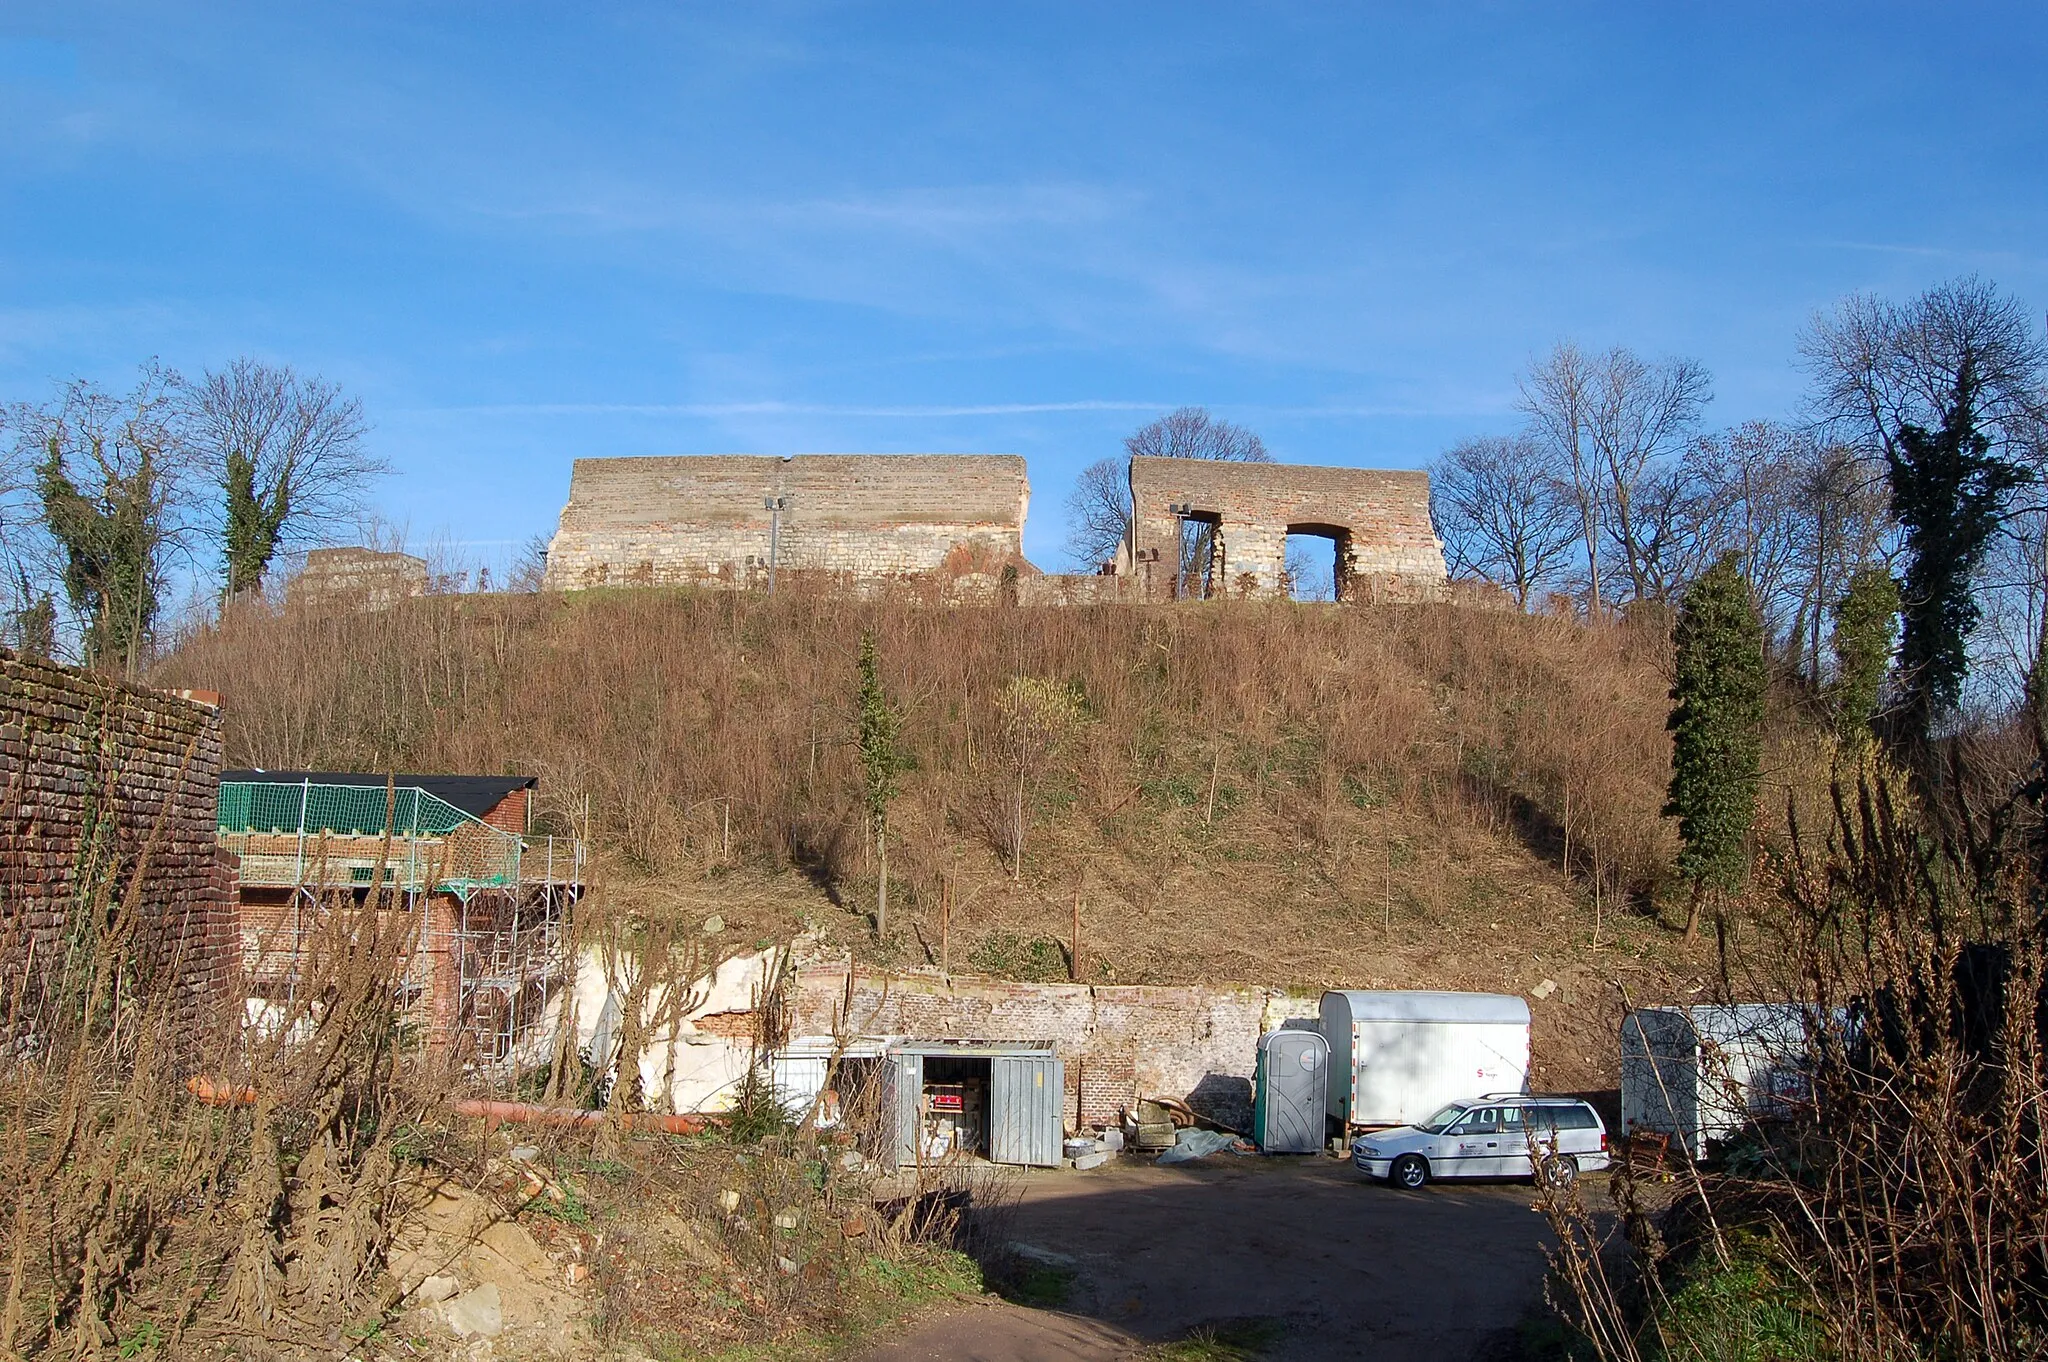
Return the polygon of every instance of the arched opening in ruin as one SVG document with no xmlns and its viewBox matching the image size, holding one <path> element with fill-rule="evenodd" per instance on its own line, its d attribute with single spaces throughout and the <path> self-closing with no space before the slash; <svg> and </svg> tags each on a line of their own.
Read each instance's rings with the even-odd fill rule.
<svg viewBox="0 0 2048 1362">
<path fill-rule="evenodd" d="M 1303 601 L 1338 601 L 1343 599 L 1350 549 L 1350 531 L 1344 527 L 1324 524 L 1301 523 L 1289 525 L 1286 530 L 1285 557 L 1286 589 L 1292 599 Z"/>
<path fill-rule="evenodd" d="M 1223 594 L 1227 581 L 1227 550 L 1222 533 L 1220 515 L 1214 512 L 1190 511 L 1180 515 L 1180 559 L 1174 593 L 1176 599 L 1203 599 Z"/>
</svg>

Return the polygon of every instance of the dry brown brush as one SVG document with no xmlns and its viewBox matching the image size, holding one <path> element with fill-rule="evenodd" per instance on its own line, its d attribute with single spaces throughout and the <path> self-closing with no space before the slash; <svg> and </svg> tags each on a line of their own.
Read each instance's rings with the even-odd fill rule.
<svg viewBox="0 0 2048 1362">
<path fill-rule="evenodd" d="M 1201 884 L 1170 882 L 1182 867 L 1199 867 L 1221 908 L 1257 896 L 1370 920 L 1454 913 L 1466 890 L 1450 866 L 1504 840 L 1605 908 L 1643 907 L 1663 882 L 1672 842 L 1659 812 L 1668 775 L 1666 642 L 1654 627 L 1589 630 L 1569 621 L 1453 607 L 1204 606 L 946 609 L 905 593 L 863 602 L 797 583 L 774 596 L 659 590 L 425 598 L 379 614 L 287 614 L 248 604 L 189 640 L 158 671 L 163 682 L 225 689 L 229 760 L 260 765 L 538 772 L 555 815 L 590 827 L 625 879 L 720 877 L 739 865 L 802 868 L 864 907 L 876 872 L 860 829 L 853 735 L 855 660 L 862 631 L 873 631 L 887 692 L 905 708 L 901 742 L 911 764 L 892 812 L 891 878 L 926 949 L 937 940 L 936 908 L 949 877 L 970 920 L 980 886 L 1007 879 L 1046 898 L 1049 926 L 1088 866 L 1089 892 L 1130 923 L 1164 907 L 1201 908 Z M 1100 943 L 1149 976 L 1184 973 L 1171 939 Z"/>
<path fill-rule="evenodd" d="M 1682 1223 L 1659 1228 L 1634 1195 L 1634 1179 L 1617 1178 L 1619 1220 L 1604 1223 L 1569 1196 L 1547 1198 L 1562 1244 L 1558 1260 L 1563 1310 L 1602 1357 L 1699 1356 L 1697 1335 L 1739 1325 L 1673 1307 L 1675 1283 L 1736 1271 L 1730 1247 L 1740 1235 L 1765 1236 L 1778 1285 L 1743 1308 L 1792 1310 L 1836 1358 L 2038 1358 L 2048 1346 L 2048 993 L 2043 940 L 2048 844 L 2041 839 L 2044 787 L 2039 762 L 1991 799 L 1985 771 L 1937 784 L 1949 807 L 1930 810 L 1901 794 L 1902 780 L 1871 766 L 1837 785 L 1829 832 L 1818 840 L 1794 830 L 1770 921 L 1786 968 L 1751 981 L 1752 996 L 1794 999 L 1807 1019 L 1807 1094 L 1741 1140 L 1719 1167 L 1684 1186 Z"/>
</svg>

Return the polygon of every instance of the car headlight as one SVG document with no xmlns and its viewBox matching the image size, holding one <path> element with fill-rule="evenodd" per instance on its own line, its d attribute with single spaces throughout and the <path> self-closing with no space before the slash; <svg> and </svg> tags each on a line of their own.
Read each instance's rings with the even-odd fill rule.
<svg viewBox="0 0 2048 1362">
<path fill-rule="evenodd" d="M 1368 1145 L 1361 1145 L 1356 1147 L 1357 1152 L 1363 1157 L 1368 1158 L 1378 1158 L 1381 1152 L 1375 1147 Z"/>
</svg>

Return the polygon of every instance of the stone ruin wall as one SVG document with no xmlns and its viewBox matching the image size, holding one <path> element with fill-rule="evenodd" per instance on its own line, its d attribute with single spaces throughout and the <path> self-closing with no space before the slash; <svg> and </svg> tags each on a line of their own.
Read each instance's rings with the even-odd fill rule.
<svg viewBox="0 0 2048 1362">
<path fill-rule="evenodd" d="M 339 547 L 310 550 L 301 571 L 287 584 L 287 605 L 295 609 L 333 607 L 374 611 L 388 610 L 404 599 L 425 595 L 429 587 L 429 569 L 425 559 L 403 553 L 378 551 L 360 547 Z"/>
<path fill-rule="evenodd" d="M 850 1010 L 845 966 L 807 966 L 798 972 L 792 999 L 792 1035 L 831 1036 L 838 1022 L 853 1034 L 920 1039 L 1050 1041 L 1064 1066 L 1066 1119 L 1069 1129 L 1110 1124 L 1139 1097 L 1171 1096 L 1227 1123 L 1249 1129 L 1252 1075 L 1259 1036 L 1286 1018 L 1316 1016 L 1317 1000 L 1270 988 L 1214 986 L 1121 986 L 1017 982 L 858 972 L 853 977 Z"/>
<path fill-rule="evenodd" d="M 1343 559 L 1339 585 L 1340 599 L 1363 601 L 1435 600 L 1445 596 L 1447 573 L 1429 512 L 1429 485 L 1427 472 L 1220 462 L 1150 457 L 1131 459 L 1135 561 L 1119 565 L 1140 579 L 1140 595 L 1151 600 L 1174 597 L 1181 522 L 1169 508 L 1177 503 L 1192 505 L 1192 516 L 1217 526 L 1213 595 L 1284 596 L 1286 539 L 1291 530 L 1333 531 Z"/>
<path fill-rule="evenodd" d="M 88 841 L 97 825 L 105 837 L 119 892 L 146 854 L 146 874 L 139 892 L 138 967 L 130 985 L 146 995 L 168 990 L 179 1033 L 197 1036 L 201 1019 L 228 999 L 236 965 L 234 870 L 216 847 L 216 805 L 222 734 L 216 698 L 162 693 L 0 651 L 0 978 L 7 986 L 0 1013 L 11 1040 L 40 1030 L 84 899 L 79 870 L 90 862 Z"/>
<path fill-rule="evenodd" d="M 766 497 L 785 496 L 776 549 L 777 574 L 827 575 L 865 587 L 908 578 L 940 578 L 971 594 L 991 594 L 1005 566 L 1022 566 L 1021 535 L 1030 492 L 1023 459 L 999 455 L 799 455 L 795 456 L 696 456 L 578 459 L 573 468 L 570 496 L 548 554 L 546 587 L 562 590 L 607 586 L 669 585 L 762 586 L 767 581 L 771 527 Z"/>
<path fill-rule="evenodd" d="M 1445 596 L 1447 574 L 1428 510 L 1428 476 L 1423 472 L 1137 458 L 1128 466 L 1134 502 L 1133 550 L 1120 555 L 1114 574 L 1043 575 L 1022 559 L 1022 533 L 1029 492 L 1023 459 L 997 455 L 802 455 L 794 456 L 682 456 L 577 460 L 569 500 L 549 552 L 545 586 L 559 590 L 606 586 L 695 585 L 758 589 L 767 581 L 771 523 L 766 498 L 784 496 L 776 558 L 779 573 L 865 587 L 914 580 L 939 583 L 949 600 L 993 600 L 1030 605 L 1071 605 L 1173 599 L 1179 523 L 1168 507 L 1183 502 L 1218 528 L 1214 595 L 1284 596 L 1287 533 L 1307 529 L 1330 534 L 1341 557 L 1340 595 L 1351 601 L 1430 601 Z"/>
</svg>

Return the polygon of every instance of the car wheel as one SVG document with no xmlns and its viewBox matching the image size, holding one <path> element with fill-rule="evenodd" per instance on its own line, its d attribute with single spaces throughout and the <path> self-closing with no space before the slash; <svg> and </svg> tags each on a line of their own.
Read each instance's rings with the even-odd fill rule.
<svg viewBox="0 0 2048 1362">
<path fill-rule="evenodd" d="M 1397 1158 L 1390 1167 L 1388 1180 L 1393 1185 L 1410 1190 L 1421 1189 L 1429 1180 L 1429 1169 L 1426 1161 L 1420 1155 L 1408 1154 Z"/>
<path fill-rule="evenodd" d="M 1538 1179 L 1541 1184 L 1559 1190 L 1569 1189 L 1576 1180 L 1579 1171 L 1576 1161 L 1571 1156 L 1556 1155 L 1544 1159 L 1538 1167 Z"/>
</svg>

